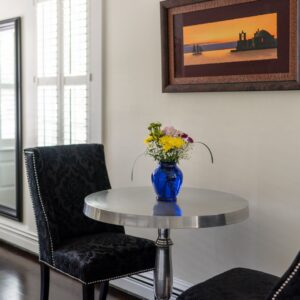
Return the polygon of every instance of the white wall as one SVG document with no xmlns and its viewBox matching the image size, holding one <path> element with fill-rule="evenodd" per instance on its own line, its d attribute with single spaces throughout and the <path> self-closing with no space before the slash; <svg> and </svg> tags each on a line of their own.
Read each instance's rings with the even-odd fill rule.
<svg viewBox="0 0 300 300">
<path fill-rule="evenodd" d="M 105 29 L 105 89 L 104 93 L 105 109 L 105 142 L 108 166 L 113 187 L 132 185 L 150 185 L 150 172 L 156 167 L 150 159 L 140 159 L 137 165 L 134 184 L 130 182 L 130 171 L 134 158 L 144 150 L 143 141 L 148 123 L 157 120 L 167 125 L 171 124 L 189 133 L 195 138 L 206 142 L 212 147 L 215 157 L 215 165 L 210 165 L 208 153 L 199 147 L 195 147 L 191 160 L 180 164 L 185 176 L 184 185 L 216 189 L 239 194 L 250 201 L 251 217 L 245 223 L 222 228 L 173 232 L 175 276 L 190 282 L 198 282 L 217 273 L 234 266 L 241 266 L 255 268 L 280 275 L 299 249 L 300 172 L 300 92 L 258 92 L 171 94 L 161 94 L 160 43 L 160 23 L 159 0 L 104 0 Z M 145 230 L 129 230 L 144 237 Z M 156 233 L 149 229 L 147 236 L 154 238 Z"/>
<path fill-rule="evenodd" d="M 300 164 L 300 118 L 300 92 L 228 93 L 161 94 L 159 0 L 102 0 L 104 5 L 104 94 L 104 140 L 110 177 L 114 187 L 133 185 L 149 185 L 151 172 L 156 165 L 149 159 L 141 159 L 137 165 L 134 184 L 130 182 L 130 171 L 134 158 L 144 150 L 143 141 L 148 123 L 158 120 L 166 124 L 171 124 L 190 133 L 193 137 L 207 142 L 213 149 L 216 160 L 215 166 L 210 165 L 208 155 L 201 147 L 195 149 L 191 160 L 181 164 L 185 177 L 184 185 L 211 188 L 239 194 L 249 200 L 251 209 L 251 218 L 244 223 L 215 229 L 173 232 L 175 276 L 194 283 L 234 266 L 252 267 L 276 274 L 281 274 L 299 249 L 298 233 L 300 226 L 299 210 L 300 182 L 299 176 Z M 35 110 L 33 77 L 34 73 L 34 13 L 32 0 L 0 0 L 0 19 L 18 16 L 23 16 L 23 112 L 24 148 L 35 145 L 35 124 L 33 116 Z M 100 124 L 101 115 L 100 94 L 101 80 L 101 15 L 101 0 L 93 0 L 93 48 L 91 54 L 94 60 L 93 102 L 92 141 L 98 141 L 101 135 Z M 35 226 L 26 181 L 24 187 L 24 224 L 19 224 L 0 217 L 0 237 L 35 251 Z M 132 230 L 128 232 L 155 238 L 156 234 L 153 230 Z"/>
</svg>

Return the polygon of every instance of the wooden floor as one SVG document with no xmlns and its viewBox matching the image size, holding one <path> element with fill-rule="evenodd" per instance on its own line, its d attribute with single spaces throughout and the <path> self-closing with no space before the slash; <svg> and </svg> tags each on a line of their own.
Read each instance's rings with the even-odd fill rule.
<svg viewBox="0 0 300 300">
<path fill-rule="evenodd" d="M 40 278 L 39 269 L 39 265 L 36 258 L 30 255 L 26 255 L 18 250 L 17 250 L 0 242 L 0 300 L 39 300 Z M 81 284 L 65 276 L 51 270 L 50 277 L 50 295 L 49 300 L 81 300 Z M 108 300 L 137 300 L 137 298 L 131 296 L 110 288 Z M 95 294 L 95 299 L 98 299 L 98 288 Z"/>
</svg>

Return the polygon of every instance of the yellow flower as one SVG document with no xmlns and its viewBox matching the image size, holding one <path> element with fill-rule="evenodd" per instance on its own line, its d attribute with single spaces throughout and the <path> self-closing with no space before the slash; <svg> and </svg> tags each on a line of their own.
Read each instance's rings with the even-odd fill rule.
<svg viewBox="0 0 300 300">
<path fill-rule="evenodd" d="M 145 144 L 147 144 L 153 141 L 153 137 L 149 135 L 144 141 Z"/>
<path fill-rule="evenodd" d="M 162 147 L 164 152 L 167 152 L 173 149 L 179 149 L 184 147 L 186 143 L 182 138 L 178 137 L 166 136 L 164 136 L 159 139 L 159 142 Z"/>
</svg>

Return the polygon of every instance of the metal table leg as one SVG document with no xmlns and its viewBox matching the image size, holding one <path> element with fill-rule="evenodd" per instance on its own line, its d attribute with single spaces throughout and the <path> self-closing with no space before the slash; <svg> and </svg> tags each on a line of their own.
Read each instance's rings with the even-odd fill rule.
<svg viewBox="0 0 300 300">
<path fill-rule="evenodd" d="M 154 280 L 155 298 L 158 300 L 166 300 L 170 299 L 172 293 L 173 281 L 172 261 L 171 248 L 173 244 L 172 240 L 170 238 L 170 229 L 158 229 L 158 238 L 156 242 L 156 262 L 154 274 Z"/>
</svg>

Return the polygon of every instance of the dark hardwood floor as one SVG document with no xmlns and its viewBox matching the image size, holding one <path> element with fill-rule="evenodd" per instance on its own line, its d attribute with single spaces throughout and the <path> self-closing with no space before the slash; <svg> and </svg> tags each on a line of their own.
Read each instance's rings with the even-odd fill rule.
<svg viewBox="0 0 300 300">
<path fill-rule="evenodd" d="M 39 265 L 35 257 L 0 242 L 0 300 L 39 300 L 40 280 Z M 82 295 L 81 284 L 65 276 L 54 271 L 51 271 L 50 276 L 50 295 L 49 300 L 80 300 Z M 108 300 L 137 300 L 137 298 L 128 295 L 114 289 L 110 288 L 109 293 Z M 99 290 L 97 289 L 95 295 L 95 299 L 98 299 Z"/>
</svg>

